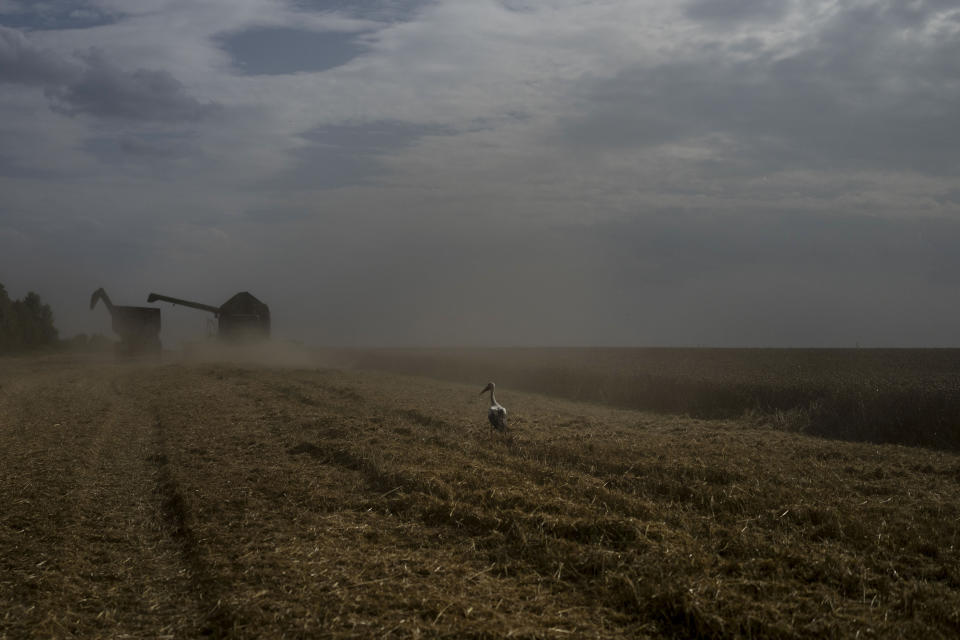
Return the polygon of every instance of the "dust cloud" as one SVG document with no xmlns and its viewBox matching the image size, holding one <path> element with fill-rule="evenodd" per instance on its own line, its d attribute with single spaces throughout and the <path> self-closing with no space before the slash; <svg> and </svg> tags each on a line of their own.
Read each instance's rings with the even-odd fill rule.
<svg viewBox="0 0 960 640">
<path fill-rule="evenodd" d="M 186 363 L 216 363 L 253 364 L 277 368 L 315 368 L 320 366 L 319 357 L 315 352 L 297 342 L 285 341 L 268 341 L 252 344 L 235 345 L 209 341 L 202 342 L 184 342 L 180 352 L 174 351 L 165 353 L 163 359 L 166 364 L 178 360 Z"/>
</svg>

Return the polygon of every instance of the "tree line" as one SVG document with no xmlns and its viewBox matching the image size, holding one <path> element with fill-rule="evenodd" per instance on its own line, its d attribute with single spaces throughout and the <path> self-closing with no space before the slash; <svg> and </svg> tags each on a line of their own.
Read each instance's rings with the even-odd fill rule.
<svg viewBox="0 0 960 640">
<path fill-rule="evenodd" d="M 54 325 L 53 313 L 49 306 L 42 301 L 39 295 L 31 291 L 20 300 L 11 300 L 4 286 L 0 282 L 0 354 L 18 353 L 48 346 L 58 346 L 58 332 Z"/>
</svg>

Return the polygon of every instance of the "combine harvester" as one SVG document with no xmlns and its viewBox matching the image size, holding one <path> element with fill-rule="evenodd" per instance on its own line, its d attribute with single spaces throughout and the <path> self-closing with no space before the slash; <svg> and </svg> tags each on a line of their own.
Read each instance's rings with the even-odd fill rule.
<svg viewBox="0 0 960 640">
<path fill-rule="evenodd" d="M 239 292 L 219 307 L 154 293 L 149 294 L 147 301 L 151 303 L 160 300 L 213 313 L 218 321 L 218 337 L 221 341 L 237 344 L 246 344 L 264 341 L 270 338 L 270 308 L 248 292 Z"/>
<path fill-rule="evenodd" d="M 98 301 L 102 300 L 112 317 L 112 329 L 122 340 L 115 345 L 115 354 L 119 359 L 144 355 L 160 359 L 162 346 L 159 337 L 161 326 L 161 309 L 150 307 L 122 306 L 114 305 L 103 288 L 99 288 L 91 295 L 90 309 L 93 309 Z"/>
<path fill-rule="evenodd" d="M 184 356 L 191 360 L 247 361 L 282 366 L 310 366 L 312 359 L 300 348 L 288 342 L 278 343 L 270 340 L 271 330 L 270 311 L 267 305 L 248 292 L 241 292 L 236 294 L 219 307 L 154 293 L 149 294 L 147 302 L 163 301 L 212 313 L 217 320 L 217 342 L 192 342 L 184 344 Z"/>
</svg>

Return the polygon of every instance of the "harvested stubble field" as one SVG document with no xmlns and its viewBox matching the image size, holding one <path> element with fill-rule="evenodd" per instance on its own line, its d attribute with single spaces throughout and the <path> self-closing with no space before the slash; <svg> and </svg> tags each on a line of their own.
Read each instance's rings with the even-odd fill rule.
<svg viewBox="0 0 960 640">
<path fill-rule="evenodd" d="M 496 380 L 518 389 L 629 408 L 687 415 L 709 419 L 750 417 L 771 422 L 777 428 L 835 438 L 914 445 L 960 450 L 960 349 L 705 349 L 661 348 L 512 348 L 508 349 L 414 349 L 330 350 L 325 357 L 342 364 L 467 382 L 496 370 Z"/>
<path fill-rule="evenodd" d="M 118 365 L 86 356 L 0 359 L 0 637 L 602 637 L 956 637 L 960 632 L 960 456 L 949 451 L 826 440 L 773 428 L 756 420 L 703 420 L 574 402 L 501 388 L 497 398 L 511 410 L 513 438 L 490 437 L 480 387 L 395 374 L 233 364 Z"/>
</svg>

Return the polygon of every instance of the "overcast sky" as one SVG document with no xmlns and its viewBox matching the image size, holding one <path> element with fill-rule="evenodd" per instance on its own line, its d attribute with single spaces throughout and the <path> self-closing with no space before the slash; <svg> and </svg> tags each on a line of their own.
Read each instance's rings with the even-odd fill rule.
<svg viewBox="0 0 960 640">
<path fill-rule="evenodd" d="M 14 298 L 36 290 L 53 308 L 61 335 L 110 331 L 106 310 L 86 308 L 92 291 L 103 285 L 117 304 L 143 305 L 151 291 L 215 305 L 246 289 L 271 306 L 276 336 L 321 345 L 537 345 L 960 346 L 960 9 L 955 0 L 204 0 L 0 0 L 0 280 Z M 209 313 L 162 304 L 166 346 L 204 334 Z"/>
</svg>

